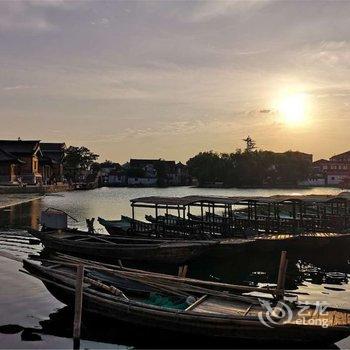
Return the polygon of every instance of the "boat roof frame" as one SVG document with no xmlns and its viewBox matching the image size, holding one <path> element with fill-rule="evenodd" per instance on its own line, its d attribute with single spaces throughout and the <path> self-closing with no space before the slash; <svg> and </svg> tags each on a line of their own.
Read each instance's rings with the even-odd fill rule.
<svg viewBox="0 0 350 350">
<path fill-rule="evenodd" d="M 196 195 L 180 197 L 172 197 L 152 196 L 136 198 L 130 200 L 132 207 L 154 208 L 156 207 L 160 209 L 184 209 L 188 206 L 205 206 L 209 205 L 224 208 L 228 205 L 249 205 L 251 204 L 260 205 L 297 203 L 307 205 L 335 203 L 341 203 L 348 204 L 350 200 L 350 192 L 343 192 L 337 195 L 276 195 L 267 197 L 261 196 L 210 196 Z"/>
</svg>

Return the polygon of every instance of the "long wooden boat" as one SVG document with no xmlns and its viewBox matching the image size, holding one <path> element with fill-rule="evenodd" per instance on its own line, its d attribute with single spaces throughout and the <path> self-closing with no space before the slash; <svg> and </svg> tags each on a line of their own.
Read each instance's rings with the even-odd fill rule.
<svg viewBox="0 0 350 350">
<path fill-rule="evenodd" d="M 86 272 L 83 287 L 83 312 L 106 318 L 111 322 L 120 321 L 139 326 L 172 332 L 176 335 L 186 334 L 203 340 L 203 337 L 238 340 L 273 343 L 304 343 L 320 344 L 324 347 L 350 335 L 350 311 L 332 309 L 328 308 L 326 313 L 318 312 L 314 306 L 310 306 L 301 313 L 301 306 L 296 303 L 289 306 L 280 300 L 266 299 L 232 293 L 234 286 L 212 282 L 194 280 L 130 269 L 111 269 L 72 258 L 65 261 L 46 261 L 46 267 L 24 260 L 24 268 L 34 276 L 40 279 L 51 293 L 62 302 L 70 306 L 74 306 L 76 263 L 84 264 Z"/>
<path fill-rule="evenodd" d="M 108 220 L 98 217 L 98 221 L 101 225 L 105 227 L 107 231 L 110 235 L 127 235 L 133 233 L 133 225 L 137 224 L 138 226 L 142 227 L 142 233 L 146 234 L 150 234 L 155 231 L 155 223 L 150 223 L 144 222 L 130 218 L 126 216 L 122 215 L 120 220 Z"/>
<path fill-rule="evenodd" d="M 60 232 L 56 230 L 48 231 L 41 231 L 29 229 L 29 233 L 40 240 L 46 248 L 56 251 L 110 260 L 129 260 L 181 264 L 198 257 L 212 247 L 218 243 L 211 241 L 175 241 L 125 237 L 111 237 L 106 235 L 92 234 L 82 231 L 68 229 Z"/>
<path fill-rule="evenodd" d="M 221 245 L 234 245 L 235 241 L 242 243 L 245 241 L 250 244 L 254 241 L 256 245 L 266 248 L 275 244 L 279 245 L 281 249 L 286 249 L 292 245 L 298 247 L 309 247 L 310 249 L 325 248 L 332 246 L 346 245 L 350 244 L 350 233 L 320 232 L 306 232 L 297 234 L 269 233 L 257 234 L 250 237 L 244 237 L 230 238 L 216 235 L 205 236 L 202 238 L 220 242 Z M 132 223 L 133 219 L 123 216 L 122 215 L 122 220 L 111 221 L 100 218 L 98 220 L 100 224 L 104 226 L 110 235 L 121 237 L 126 236 L 131 237 L 146 236 L 150 239 L 156 238 L 157 236 L 154 231 L 155 224 L 141 222 L 147 229 L 140 231 L 134 231 L 132 228 Z M 179 234 L 171 236 L 173 240 L 186 238 L 188 240 L 195 239 L 199 236 L 184 232 L 181 237 Z M 122 227 L 129 227 L 125 231 Z M 119 222 L 123 222 L 122 226 Z M 166 232 L 163 233 L 166 237 Z"/>
<path fill-rule="evenodd" d="M 201 233 L 220 234 L 226 237 L 233 237 L 252 233 L 276 233 L 295 234 L 312 232 L 330 232 L 345 233 L 350 232 L 350 192 L 345 192 L 335 196 L 320 195 L 298 196 L 245 197 L 219 196 L 204 196 L 200 195 L 179 197 L 164 197 L 154 196 L 131 199 L 132 219 L 136 218 L 135 210 L 139 208 L 143 210 L 146 208 L 154 210 L 154 218 L 161 218 L 162 214 L 166 217 L 169 212 L 177 212 L 178 221 L 173 230 L 181 233 L 185 228 L 189 231 L 197 231 Z M 164 230 L 161 220 L 157 220 L 157 227 L 158 231 Z M 139 230 L 139 224 L 134 224 L 134 231 Z"/>
</svg>

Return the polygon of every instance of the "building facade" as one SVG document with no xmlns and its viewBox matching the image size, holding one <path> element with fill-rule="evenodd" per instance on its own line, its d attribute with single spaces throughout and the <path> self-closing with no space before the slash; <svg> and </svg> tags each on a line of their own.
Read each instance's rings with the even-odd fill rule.
<svg viewBox="0 0 350 350">
<path fill-rule="evenodd" d="M 188 173 L 187 166 L 179 162 L 171 161 L 160 159 L 131 159 L 129 163 L 129 168 L 128 185 L 133 186 L 141 185 L 142 186 L 173 186 L 188 185 L 190 182 L 190 178 Z M 138 172 L 138 176 L 135 176 Z"/>
<path fill-rule="evenodd" d="M 40 140 L 0 140 L 0 184 L 17 184 L 40 185 L 63 181 L 63 164 L 65 148 L 64 143 L 41 143 Z"/>
<path fill-rule="evenodd" d="M 43 182 L 45 184 L 56 184 L 63 181 L 63 163 L 65 155 L 66 146 L 65 143 L 40 143 L 40 147 L 42 156 L 39 159 L 39 172 L 41 173 Z"/>
<path fill-rule="evenodd" d="M 332 186 L 347 187 L 350 182 L 350 151 L 346 152 L 332 156 L 329 160 L 323 159 L 318 160 L 313 163 L 313 178 L 309 180 L 310 184 L 313 180 L 314 184 L 316 181 L 320 183 L 323 182 L 323 185 L 328 186 Z"/>
<path fill-rule="evenodd" d="M 17 183 L 38 184 L 42 183 L 42 176 L 39 171 L 39 159 L 42 155 L 40 148 L 40 141 L 38 140 L 23 141 L 19 139 L 20 140 L 0 140 L 0 183 Z"/>
</svg>

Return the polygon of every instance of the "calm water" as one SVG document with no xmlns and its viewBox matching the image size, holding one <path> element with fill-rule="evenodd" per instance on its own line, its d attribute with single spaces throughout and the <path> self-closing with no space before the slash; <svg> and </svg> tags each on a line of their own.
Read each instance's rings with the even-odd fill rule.
<svg viewBox="0 0 350 350">
<path fill-rule="evenodd" d="M 340 189 L 321 188 L 290 190 L 280 190 L 256 189 L 252 190 L 224 189 L 202 189 L 183 187 L 161 189 L 119 188 L 103 188 L 90 191 L 82 191 L 65 193 L 48 196 L 38 201 L 0 211 L 0 248 L 24 258 L 41 252 L 41 245 L 31 245 L 24 227 L 36 227 L 41 210 L 52 207 L 64 210 L 78 221 L 71 220 L 70 225 L 85 229 L 85 219 L 100 216 L 111 219 L 117 219 L 122 214 L 130 215 L 129 199 L 149 195 L 180 196 L 195 194 L 230 195 L 318 194 L 338 194 Z M 0 273 L 2 285 L 0 292 L 0 348 L 71 348 L 72 311 L 52 297 L 40 281 L 19 271 L 21 267 L 19 263 L 0 257 Z M 310 301 L 326 301 L 329 305 L 350 308 L 350 287 L 346 280 L 350 271 L 348 263 L 350 256 L 348 247 L 330 247 L 326 252 L 322 249 L 302 250 L 291 247 L 287 249 L 289 260 L 287 282 L 287 287 L 309 293 L 299 299 Z M 219 260 L 209 257 L 193 263 L 189 267 L 189 276 L 194 277 L 254 285 L 261 283 L 272 283 L 276 281 L 280 250 L 277 248 L 273 251 L 254 249 L 224 252 Z M 170 347 L 175 346 L 190 347 L 195 345 L 185 340 L 175 343 L 163 337 L 151 338 L 145 330 L 116 325 L 105 324 L 103 320 L 90 319 L 83 316 L 82 348 L 112 348 L 129 346 L 144 347 Z M 341 348 L 350 348 L 350 339 L 346 339 L 336 345 Z M 144 216 L 145 212 L 140 209 L 135 212 L 141 220 Z M 199 347 L 208 346 L 214 347 L 218 344 L 194 344 Z M 233 347 L 248 346 L 245 344 L 229 344 Z M 96 224 L 98 230 L 103 233 L 103 228 Z M 168 272 L 175 273 L 177 268 L 172 268 Z M 343 275 L 333 275 L 340 271 Z"/>
</svg>

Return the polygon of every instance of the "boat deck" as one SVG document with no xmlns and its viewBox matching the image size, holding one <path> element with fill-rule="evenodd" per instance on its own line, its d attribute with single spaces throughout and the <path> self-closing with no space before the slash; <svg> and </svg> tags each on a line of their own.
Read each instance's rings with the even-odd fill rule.
<svg viewBox="0 0 350 350">
<path fill-rule="evenodd" d="M 223 315 L 230 316 L 257 316 L 258 312 L 263 310 L 260 305 L 255 305 L 244 302 L 228 300 L 223 299 L 217 297 L 209 296 L 190 311 L 201 314 Z"/>
<path fill-rule="evenodd" d="M 342 310 L 327 310 L 327 308 L 323 310 L 316 308 L 305 308 L 307 309 L 300 308 L 292 309 L 293 312 L 290 319 L 287 318 L 281 319 L 276 318 L 274 322 L 282 324 L 302 324 L 311 326 L 316 325 L 324 325 L 325 327 L 336 326 L 350 326 L 350 311 Z M 200 314 L 206 314 L 223 316 L 254 317 L 258 317 L 259 312 L 266 312 L 261 305 L 250 304 L 245 302 L 235 301 L 209 296 L 195 306 L 191 311 Z M 284 304 L 281 305 L 282 313 L 286 311 Z M 278 314 L 278 305 L 275 309 Z"/>
</svg>

